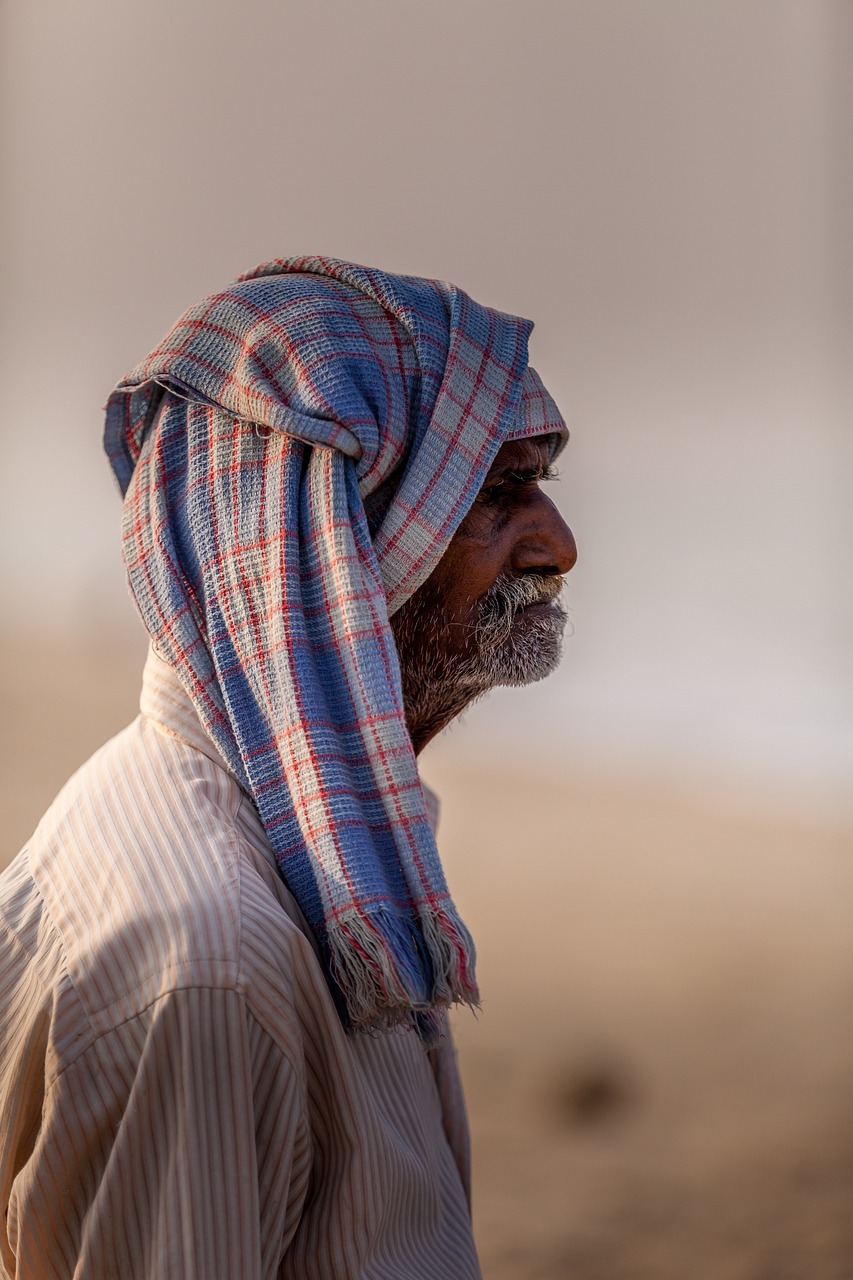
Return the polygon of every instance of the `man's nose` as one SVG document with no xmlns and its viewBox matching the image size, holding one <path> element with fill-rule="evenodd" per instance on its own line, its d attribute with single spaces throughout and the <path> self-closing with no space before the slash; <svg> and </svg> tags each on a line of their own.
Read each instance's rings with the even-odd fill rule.
<svg viewBox="0 0 853 1280">
<path fill-rule="evenodd" d="M 535 516 L 516 545 L 512 559 L 516 573 L 536 572 L 546 575 L 566 575 L 574 566 L 577 559 L 577 548 L 573 533 L 552 501 L 544 494 L 540 494 L 536 507 Z"/>
</svg>

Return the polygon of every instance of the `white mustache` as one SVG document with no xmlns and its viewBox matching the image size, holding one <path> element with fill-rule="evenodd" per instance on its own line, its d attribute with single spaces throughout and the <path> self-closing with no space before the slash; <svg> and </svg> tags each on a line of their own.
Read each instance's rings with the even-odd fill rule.
<svg viewBox="0 0 853 1280">
<path fill-rule="evenodd" d="M 563 588 L 564 582 L 562 575 L 528 574 L 514 579 L 504 574 L 496 580 L 481 599 L 477 630 L 482 642 L 490 646 L 499 644 L 508 638 L 517 614 L 524 609 L 539 604 L 550 604 L 557 600 Z"/>
</svg>

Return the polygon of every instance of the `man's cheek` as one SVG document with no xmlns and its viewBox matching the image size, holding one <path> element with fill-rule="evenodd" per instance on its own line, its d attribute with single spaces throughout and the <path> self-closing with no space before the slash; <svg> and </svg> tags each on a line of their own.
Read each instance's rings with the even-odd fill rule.
<svg viewBox="0 0 853 1280">
<path fill-rule="evenodd" d="M 495 506 L 476 502 L 465 516 L 451 542 L 450 547 L 457 547 L 461 549 L 467 549 L 468 553 L 479 553 L 488 548 L 494 539 L 499 534 L 502 517 L 500 510 Z"/>
</svg>

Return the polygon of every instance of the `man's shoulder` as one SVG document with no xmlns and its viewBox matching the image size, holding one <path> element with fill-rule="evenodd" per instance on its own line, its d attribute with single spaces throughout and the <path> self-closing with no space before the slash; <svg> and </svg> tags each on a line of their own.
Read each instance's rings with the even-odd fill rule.
<svg viewBox="0 0 853 1280">
<path fill-rule="evenodd" d="M 30 873 L 62 942 L 66 971 L 94 1027 L 103 1030 L 147 1007 L 167 993 L 185 987 L 250 989 L 257 984 L 255 970 L 265 949 L 273 953 L 281 981 L 286 983 L 293 962 L 303 962 L 307 943 L 270 858 L 259 823 L 245 817 L 246 798 L 235 780 L 219 763 L 162 726 L 142 716 L 98 752 L 70 780 L 40 824 L 29 845 Z"/>
</svg>

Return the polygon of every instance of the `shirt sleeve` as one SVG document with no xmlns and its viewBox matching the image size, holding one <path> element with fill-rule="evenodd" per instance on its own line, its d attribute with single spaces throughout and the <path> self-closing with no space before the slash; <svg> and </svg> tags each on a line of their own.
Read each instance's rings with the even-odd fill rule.
<svg viewBox="0 0 853 1280">
<path fill-rule="evenodd" d="M 16 1178 L 9 1208 L 9 1237 L 16 1263 L 15 1280 L 47 1276 L 91 1280 L 272 1280 L 298 1223 L 310 1173 L 311 1155 L 303 1086 L 298 1070 L 249 1012 L 240 991 L 191 988 L 167 993 L 146 1011 L 101 1037 L 59 1075 L 45 1097 L 42 1128 L 29 1161 Z"/>
</svg>

